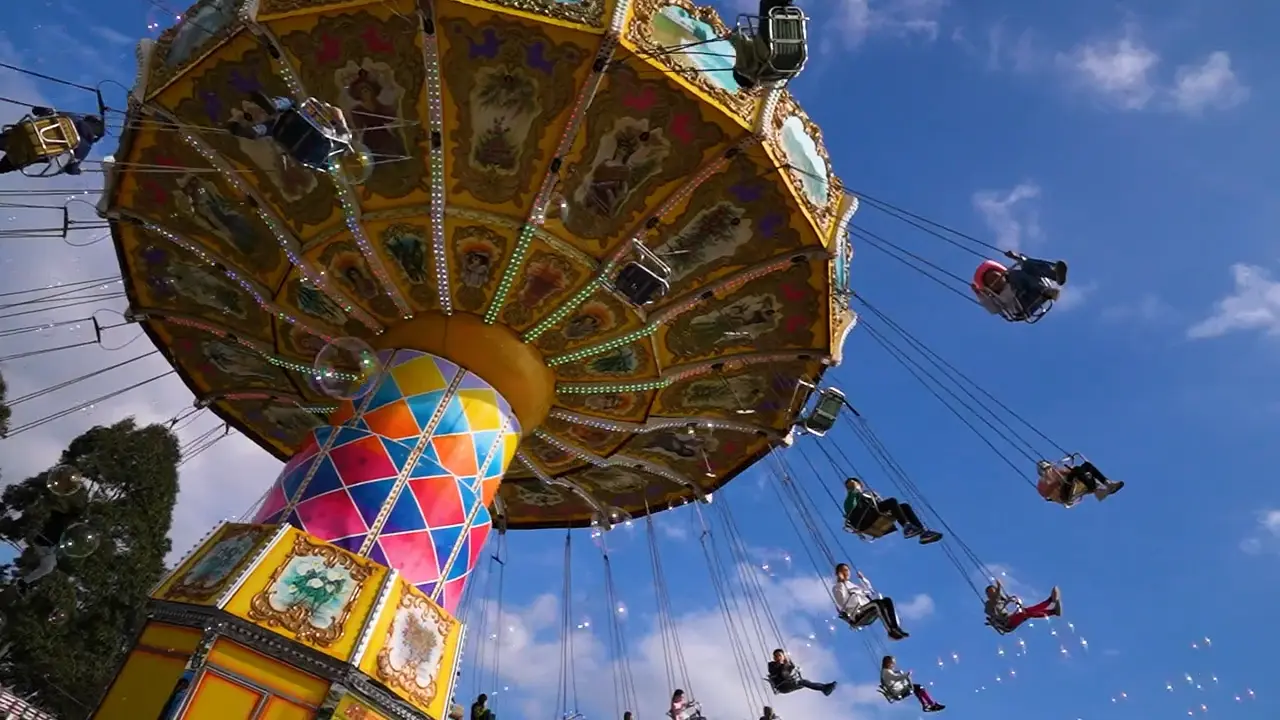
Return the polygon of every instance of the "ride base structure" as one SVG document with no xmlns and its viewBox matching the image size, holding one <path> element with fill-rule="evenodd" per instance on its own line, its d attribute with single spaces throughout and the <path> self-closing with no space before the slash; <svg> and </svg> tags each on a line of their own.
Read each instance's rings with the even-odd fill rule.
<svg viewBox="0 0 1280 720">
<path fill-rule="evenodd" d="M 440 719 L 448 715 L 465 629 L 453 613 L 493 523 L 489 508 L 519 443 L 521 420 L 539 421 L 548 410 L 554 382 L 545 366 L 506 330 L 459 318 L 423 318 L 385 339 L 391 342 L 416 336 L 419 346 L 454 353 L 485 377 L 430 351 L 397 348 L 378 351 L 381 366 L 356 400 L 347 400 L 330 418 L 334 425 L 314 429 L 310 443 L 285 466 L 251 524 L 224 524 L 162 582 L 151 596 L 148 622 L 93 719 L 178 719 L 349 720 Z"/>
</svg>

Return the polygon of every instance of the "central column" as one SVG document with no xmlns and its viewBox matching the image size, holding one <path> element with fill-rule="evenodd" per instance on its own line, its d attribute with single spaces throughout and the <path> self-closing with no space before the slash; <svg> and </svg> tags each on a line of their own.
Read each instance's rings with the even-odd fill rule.
<svg viewBox="0 0 1280 720">
<path fill-rule="evenodd" d="M 483 325 L 468 315 L 417 319 L 389 331 L 378 354 L 382 367 L 369 392 L 353 401 L 346 401 L 330 418 L 331 426 L 317 428 L 279 475 L 253 522 L 287 522 L 317 538 L 399 570 L 403 577 L 452 613 L 492 527 L 489 508 L 522 436 L 522 418 L 540 423 L 550 405 L 551 374 L 531 350 L 503 328 Z M 407 339 L 419 348 L 426 345 L 437 352 L 398 345 Z M 518 396 L 510 403 L 502 390 Z"/>
</svg>

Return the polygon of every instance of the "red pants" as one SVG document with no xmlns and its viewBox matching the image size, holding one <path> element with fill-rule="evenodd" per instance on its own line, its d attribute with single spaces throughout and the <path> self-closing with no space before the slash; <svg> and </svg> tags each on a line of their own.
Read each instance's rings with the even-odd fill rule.
<svg viewBox="0 0 1280 720">
<path fill-rule="evenodd" d="M 1006 625 L 1011 631 L 1027 620 L 1032 619 L 1036 619 L 1049 617 L 1053 610 L 1053 601 L 1050 599 L 1029 607 L 1024 608 L 1008 616 L 1006 621 Z"/>
</svg>

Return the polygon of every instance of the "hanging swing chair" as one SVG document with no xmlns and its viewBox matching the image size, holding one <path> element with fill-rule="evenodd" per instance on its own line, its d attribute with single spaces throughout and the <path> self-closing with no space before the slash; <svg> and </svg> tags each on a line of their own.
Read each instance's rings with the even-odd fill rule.
<svg viewBox="0 0 1280 720">
<path fill-rule="evenodd" d="M 41 117 L 27 115 L 17 123 L 4 128 L 6 140 L 5 155 L 13 165 L 29 177 L 50 177 L 62 171 L 63 167 L 57 160 L 69 156 L 79 144 L 81 139 L 72 119 L 64 115 Z M 28 168 L 44 162 L 45 167 L 36 172 L 27 172 Z"/>
<path fill-rule="evenodd" d="M 806 431 L 818 437 L 822 437 L 832 429 L 841 411 L 847 404 L 846 396 L 838 388 L 829 387 L 820 390 L 814 408 L 800 423 L 801 427 Z"/>
</svg>

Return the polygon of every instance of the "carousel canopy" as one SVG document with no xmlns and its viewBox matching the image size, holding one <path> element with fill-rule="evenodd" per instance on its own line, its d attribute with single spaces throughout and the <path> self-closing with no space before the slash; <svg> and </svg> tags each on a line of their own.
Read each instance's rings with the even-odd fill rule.
<svg viewBox="0 0 1280 720">
<path fill-rule="evenodd" d="M 376 348 L 400 346 L 428 328 L 457 327 L 455 361 L 484 354 L 484 325 L 527 346 L 549 379 L 545 402 L 510 383 L 501 389 L 519 416 L 524 438 L 498 497 L 508 528 L 582 526 L 603 513 L 636 516 L 713 492 L 785 437 L 806 402 L 805 386 L 836 361 L 855 316 L 848 310 L 846 223 L 857 206 L 832 173 L 820 131 L 785 89 L 740 89 L 732 73 L 734 49 L 716 12 L 679 0 L 342 0 L 205 0 L 154 43 L 143 42 L 133 106 L 104 200 L 134 312 L 201 402 L 278 458 L 287 459 L 335 406 L 309 377 L 318 351 L 333 338 L 358 337 Z M 246 139 L 227 131 L 229 122 L 263 123 L 262 96 L 320 100 L 343 110 L 360 153 L 374 164 L 367 178 L 317 171 L 293 161 L 272 138 Z M 635 307 L 612 284 L 620 270 L 635 259 L 639 242 L 670 267 L 670 292 L 650 305 Z"/>
</svg>

